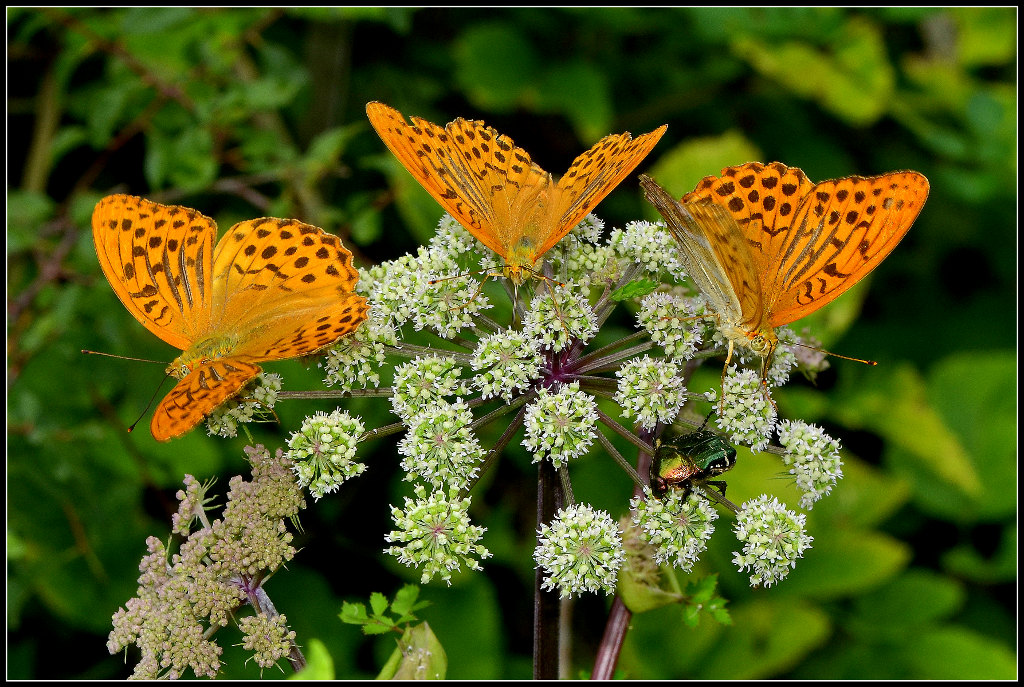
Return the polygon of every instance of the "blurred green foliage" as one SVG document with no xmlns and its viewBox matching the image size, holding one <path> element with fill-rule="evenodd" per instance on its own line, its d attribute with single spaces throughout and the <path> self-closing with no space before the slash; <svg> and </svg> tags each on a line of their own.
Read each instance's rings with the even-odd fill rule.
<svg viewBox="0 0 1024 687">
<path fill-rule="evenodd" d="M 8 678 L 91 679 L 127 676 L 122 657 L 108 657 L 104 644 L 111 614 L 133 594 L 146 535 L 166 536 L 182 474 L 228 476 L 245 470 L 240 441 L 214 441 L 199 431 L 166 445 L 124 429 L 158 387 L 161 371 L 139 363 L 79 354 L 82 347 L 167 361 L 176 355 L 137 324 L 117 301 L 99 270 L 88 225 L 92 207 L 102 195 L 123 191 L 196 207 L 222 224 L 263 215 L 297 217 L 340 234 L 363 265 L 397 257 L 430 237 L 441 210 L 391 157 L 364 119 L 364 103 L 376 99 L 442 124 L 457 116 L 482 119 L 509 135 L 556 175 L 603 134 L 628 130 L 637 135 L 668 122 L 668 133 L 641 168 L 679 196 L 722 167 L 757 159 L 802 167 L 813 180 L 913 168 L 931 179 L 931 195 L 916 226 L 869 281 L 803 322 L 833 350 L 879 359 L 877 369 L 837 360 L 816 389 L 795 384 L 779 396 L 782 415 L 820 423 L 843 442 L 846 479 L 808 517 L 815 545 L 788 580 L 769 590 L 751 590 L 730 564 L 732 542 L 724 523 L 700 569 L 717 573 L 735 623 L 688 628 L 674 606 L 635 617 L 617 671 L 635 678 L 1012 678 L 1016 676 L 1016 257 L 1017 171 L 1016 12 L 1015 8 L 411 9 L 8 8 L 8 473 Z M 392 651 L 337 621 L 342 600 L 392 593 L 414 575 L 381 555 L 390 502 L 402 495 L 393 438 L 367 447 L 370 469 L 357 487 L 326 498 L 304 513 L 300 555 L 267 589 L 321 667 L 343 677 L 373 677 Z M 423 590 L 433 605 L 423 613 L 447 652 L 449 678 L 529 677 L 535 472 L 514 450 L 474 501 L 475 517 L 488 529 L 486 572 Z M 610 462 L 594 456 L 573 469 L 578 496 L 620 515 L 631 485 Z M 742 500 L 767 491 L 793 496 L 775 458 L 743 452 L 730 478 L 730 497 Z M 577 603 L 573 674 L 589 671 L 608 600 L 590 597 Z M 631 177 L 597 209 L 610 225 L 653 215 Z M 331 403 L 280 405 L 281 426 L 259 428 L 258 439 L 277 447 L 304 414 Z M 293 362 L 276 365 L 290 389 L 318 388 L 318 371 Z M 256 677 L 230 634 L 224 630 L 225 677 Z M 371 426 L 393 420 L 380 400 L 345 403 Z"/>
</svg>

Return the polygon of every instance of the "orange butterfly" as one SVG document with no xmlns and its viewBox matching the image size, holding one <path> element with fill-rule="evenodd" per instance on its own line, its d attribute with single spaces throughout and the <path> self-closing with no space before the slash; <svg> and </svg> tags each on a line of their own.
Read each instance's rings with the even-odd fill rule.
<svg viewBox="0 0 1024 687">
<path fill-rule="evenodd" d="M 380 102 L 370 102 L 365 110 L 371 123 L 385 144 L 421 185 L 474 236 L 506 261 L 501 273 L 517 286 L 536 273 L 537 262 L 590 212 L 649 153 L 666 130 L 666 125 L 633 140 L 629 133 L 606 136 L 586 152 L 577 157 L 559 182 L 533 162 L 528 153 L 514 144 L 512 140 L 480 122 L 458 118 L 443 128 L 415 116 L 410 126 L 400 112 Z"/>
<path fill-rule="evenodd" d="M 236 223 L 213 249 L 218 230 L 213 220 L 190 208 L 157 204 L 131 195 L 111 195 L 97 203 L 92 219 L 94 241 L 102 270 L 123 304 L 149 331 L 184 352 L 168 366 L 167 372 L 180 380 L 158 405 L 151 423 L 152 435 L 163 442 L 188 432 L 219 405 L 236 394 L 262 370 L 254 363 L 305 356 L 325 347 L 355 330 L 367 316 L 366 299 L 351 292 L 358 279 L 351 255 L 337 237 L 297 220 L 265 218 Z"/>
<path fill-rule="evenodd" d="M 775 328 L 793 322 L 832 301 L 874 269 L 906 234 L 921 210 L 930 190 L 926 177 L 914 171 L 901 171 L 868 178 L 854 176 L 813 184 L 801 170 L 775 162 L 767 165 L 754 162 L 724 169 L 720 177 L 708 176 L 678 202 L 649 177 L 640 176 L 646 198 L 657 208 L 680 247 L 679 255 L 685 270 L 708 301 L 723 335 L 729 340 L 727 366 L 735 345 L 747 347 L 763 357 L 762 380 L 766 379 L 769 362 L 778 343 Z"/>
</svg>

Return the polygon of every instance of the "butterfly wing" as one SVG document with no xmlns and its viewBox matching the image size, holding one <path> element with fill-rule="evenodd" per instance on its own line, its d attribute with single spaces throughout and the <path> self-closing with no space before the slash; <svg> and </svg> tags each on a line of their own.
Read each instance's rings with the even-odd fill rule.
<svg viewBox="0 0 1024 687">
<path fill-rule="evenodd" d="M 666 124 L 657 129 L 633 139 L 629 133 L 607 135 L 590 149 L 577 157 L 564 175 L 557 181 L 558 202 L 553 211 L 555 220 L 535 224 L 536 234 L 527 236 L 537 248 L 534 258 L 538 258 L 552 248 L 607 196 L 650 152 L 668 128 Z"/>
<path fill-rule="evenodd" d="M 875 268 L 901 240 L 918 216 L 929 193 L 929 182 L 918 172 L 904 171 L 866 178 L 856 176 L 818 183 L 805 197 L 795 212 L 791 225 L 772 239 L 769 249 L 777 264 L 772 280 L 764 282 L 771 326 L 775 327 L 790 323 L 816 310 L 835 299 Z"/>
<path fill-rule="evenodd" d="M 519 193 L 524 189 L 536 196 L 550 185 L 550 176 L 532 162 L 530 156 L 507 137 L 478 121 L 457 119 L 443 128 L 415 116 L 410 126 L 400 112 L 380 102 L 370 102 L 366 109 L 369 120 L 385 144 L 413 176 L 447 211 L 488 248 L 507 259 L 517 238 L 515 219 L 531 208 L 531 203 Z"/>
<path fill-rule="evenodd" d="M 261 218 L 235 224 L 219 242 L 213 262 L 212 312 L 220 333 L 235 338 L 228 357 L 254 362 L 283 359 L 310 354 L 331 344 L 356 329 L 367 316 L 368 308 L 365 298 L 352 292 L 358 279 L 358 273 L 352 265 L 352 256 L 338 238 L 316 227 L 291 219 Z"/>
<path fill-rule="evenodd" d="M 684 203 L 676 200 L 651 178 L 641 174 L 640 181 L 646 197 L 659 211 L 680 248 L 679 256 L 685 270 L 708 301 L 713 311 L 719 315 L 726 324 L 743 327 L 747 331 L 757 331 L 762 320 L 761 288 L 754 263 L 734 217 L 721 206 L 711 202 L 694 202 Z"/>
<path fill-rule="evenodd" d="M 177 383 L 161 402 L 154 413 L 151 423 L 151 432 L 158 441 L 166 441 L 185 434 L 201 422 L 204 417 L 225 401 L 239 393 L 243 386 L 260 373 L 260 367 L 235 359 L 216 359 L 201 364 Z"/>
<path fill-rule="evenodd" d="M 726 208 L 735 219 L 746 238 L 762 285 L 772 282 L 779 247 L 785 242 L 778 239 L 779 234 L 787 234 L 800 201 L 813 189 L 813 184 L 800 169 L 775 162 L 768 164 L 753 162 L 723 169 L 720 177 L 708 176 L 698 183 L 695 190 L 682 198 L 683 203 L 699 201 L 716 203 Z"/>
<path fill-rule="evenodd" d="M 179 206 L 167 206 L 129 195 L 114 195 L 103 198 L 97 205 L 92 216 L 94 242 L 101 267 L 111 286 L 127 309 L 151 332 L 166 342 L 180 349 L 187 349 L 209 330 L 210 280 L 214 240 L 217 232 L 215 221 L 197 211 Z"/>
</svg>

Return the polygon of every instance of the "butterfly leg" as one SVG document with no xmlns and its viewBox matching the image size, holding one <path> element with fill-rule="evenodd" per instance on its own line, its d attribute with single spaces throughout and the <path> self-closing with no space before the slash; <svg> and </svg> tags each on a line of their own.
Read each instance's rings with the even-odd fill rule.
<svg viewBox="0 0 1024 687">
<path fill-rule="evenodd" d="M 762 358 L 761 385 L 767 398 L 778 415 L 778 408 L 771 395 L 769 390 L 767 381 L 768 371 L 776 345 L 774 343 Z"/>
</svg>

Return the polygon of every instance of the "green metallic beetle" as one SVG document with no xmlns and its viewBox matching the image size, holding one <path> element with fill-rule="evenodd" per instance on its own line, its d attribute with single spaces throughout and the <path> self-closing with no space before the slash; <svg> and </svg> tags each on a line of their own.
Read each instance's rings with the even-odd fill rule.
<svg viewBox="0 0 1024 687">
<path fill-rule="evenodd" d="M 686 498 L 694 484 L 715 486 L 724 498 L 726 485 L 725 481 L 708 479 L 730 470 L 736 463 L 736 450 L 715 432 L 705 430 L 709 415 L 699 429 L 690 433 L 656 441 L 651 471 L 651 487 L 655 496 L 661 500 L 671 486 L 683 489 L 682 498 Z"/>
</svg>

